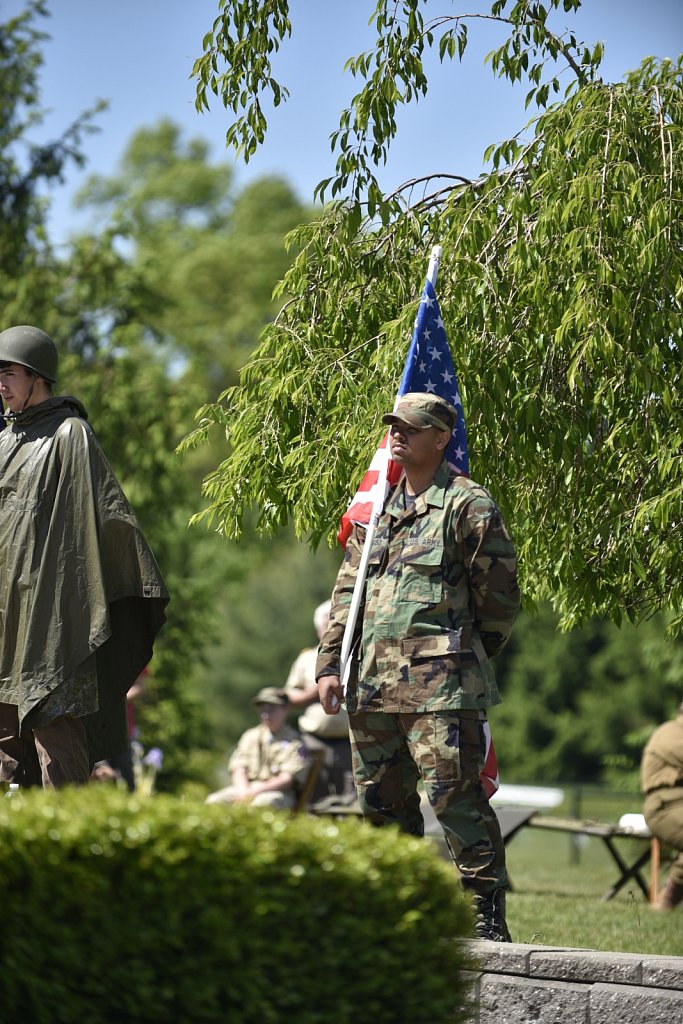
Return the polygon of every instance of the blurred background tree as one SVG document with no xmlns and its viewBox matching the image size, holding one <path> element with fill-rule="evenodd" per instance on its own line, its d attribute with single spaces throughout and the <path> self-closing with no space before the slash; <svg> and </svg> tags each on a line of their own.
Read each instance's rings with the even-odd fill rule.
<svg viewBox="0 0 683 1024">
<path fill-rule="evenodd" d="M 683 640 L 666 639 L 666 623 L 661 615 L 637 626 L 628 623 L 618 626 L 606 620 L 592 619 L 582 627 L 564 632 L 559 630 L 559 618 L 549 605 L 542 605 L 533 617 L 524 614 L 517 620 L 510 641 L 495 663 L 504 702 L 490 714 L 502 777 L 508 781 L 536 783 L 546 780 L 581 783 L 603 781 L 615 788 L 638 789 L 637 770 L 642 749 L 655 723 L 674 716 L 681 697 L 683 674 Z"/>
<path fill-rule="evenodd" d="M 237 191 L 227 164 L 210 162 L 205 141 L 185 138 L 169 120 L 135 132 L 111 178 L 91 177 L 78 200 L 92 215 L 92 226 L 55 252 L 46 233 L 47 190 L 69 160 L 84 161 L 78 144 L 83 131 L 94 126 L 95 111 L 85 116 L 51 146 L 31 147 L 31 128 L 41 122 L 39 76 L 43 35 L 35 27 L 45 5 L 31 2 L 23 15 L 0 26 L 0 194 L 3 216 L 0 226 L 0 289 L 4 323 L 39 323 L 53 336 L 62 354 L 59 391 L 77 393 L 140 519 L 166 577 L 172 600 L 137 715 L 145 745 L 162 747 L 165 759 L 159 787 L 174 789 L 189 781 L 206 781 L 217 758 L 252 720 L 249 698 L 265 682 L 281 682 L 301 646 L 314 640 L 311 619 L 314 605 L 330 592 L 336 560 L 327 553 L 316 555 L 285 533 L 265 549 L 248 528 L 239 547 L 206 530 L 188 530 L 188 519 L 196 507 L 200 481 L 219 448 L 180 459 L 174 450 L 191 426 L 196 406 L 234 383 L 264 324 L 276 313 L 271 290 L 291 262 L 282 242 L 285 233 L 312 214 L 280 178 L 265 178 Z M 230 652 L 231 636 L 245 653 L 245 664 Z"/>
</svg>

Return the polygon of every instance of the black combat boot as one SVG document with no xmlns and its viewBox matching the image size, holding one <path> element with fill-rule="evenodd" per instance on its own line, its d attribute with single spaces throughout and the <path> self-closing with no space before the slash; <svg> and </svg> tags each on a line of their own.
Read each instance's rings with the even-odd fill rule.
<svg viewBox="0 0 683 1024">
<path fill-rule="evenodd" d="M 473 898 L 473 907 L 476 916 L 475 925 L 475 934 L 477 938 L 500 942 L 511 942 L 511 937 L 506 923 L 505 908 L 505 891 L 501 889 L 496 889 L 490 892 L 475 894 Z"/>
</svg>

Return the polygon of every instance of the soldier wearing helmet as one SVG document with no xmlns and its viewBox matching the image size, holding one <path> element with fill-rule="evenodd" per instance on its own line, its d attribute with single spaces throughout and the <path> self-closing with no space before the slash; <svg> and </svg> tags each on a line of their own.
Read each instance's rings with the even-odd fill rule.
<svg viewBox="0 0 683 1024">
<path fill-rule="evenodd" d="M 126 691 L 151 658 L 154 639 L 163 623 L 168 596 L 161 574 L 133 512 L 93 432 L 83 405 L 75 397 L 52 394 L 58 371 L 58 352 L 52 339 L 40 328 L 23 324 L 0 331 L 0 393 L 8 422 L 0 432 L 0 781 L 53 788 L 88 781 L 93 763 L 123 752 L 126 747 Z"/>
<path fill-rule="evenodd" d="M 30 325 L 21 325 L 0 332 L 0 394 L 10 416 L 14 416 L 29 406 L 38 404 L 52 396 L 52 384 L 56 383 L 58 366 L 58 353 L 53 341 L 44 331 Z"/>
</svg>

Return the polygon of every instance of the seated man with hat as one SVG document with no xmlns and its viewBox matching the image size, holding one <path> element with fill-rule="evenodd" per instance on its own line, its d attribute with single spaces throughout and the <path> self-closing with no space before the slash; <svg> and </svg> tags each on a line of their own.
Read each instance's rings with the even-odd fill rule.
<svg viewBox="0 0 683 1024">
<path fill-rule="evenodd" d="M 260 690 L 252 701 L 258 709 L 261 724 L 246 731 L 241 737 L 228 765 L 231 777 L 231 785 L 210 794 L 207 798 L 206 803 L 232 803 L 243 802 L 255 805 L 291 809 L 295 808 L 297 784 L 302 783 L 308 770 L 306 749 L 298 733 L 285 723 L 290 705 L 285 691 L 271 686 Z"/>
</svg>

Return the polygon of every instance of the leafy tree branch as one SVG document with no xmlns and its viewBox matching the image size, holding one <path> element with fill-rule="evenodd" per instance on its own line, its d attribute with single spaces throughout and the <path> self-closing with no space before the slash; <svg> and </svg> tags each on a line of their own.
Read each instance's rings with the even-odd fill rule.
<svg viewBox="0 0 683 1024">
<path fill-rule="evenodd" d="M 461 24 L 423 22 L 419 1 L 376 5 L 377 48 L 350 65 L 367 82 L 342 118 L 337 175 L 320 184 L 320 194 L 339 183 L 320 220 L 289 235 L 298 252 L 277 293 L 284 304 L 235 386 L 202 410 L 194 442 L 218 424 L 227 433 L 227 455 L 205 482 L 209 518 L 229 536 L 237 536 L 248 510 L 257 507 L 261 529 L 272 532 L 290 520 L 300 538 L 330 539 L 382 433 L 380 414 L 391 403 L 399 380 L 430 246 L 445 248 L 439 282 L 440 304 L 459 375 L 470 436 L 473 475 L 493 489 L 514 531 L 521 557 L 523 589 L 529 604 L 550 599 L 568 627 L 592 615 L 638 620 L 668 608 L 681 628 L 683 591 L 679 568 L 683 551 L 681 373 L 683 281 L 683 77 L 681 62 L 647 60 L 622 83 L 604 83 L 597 74 L 602 48 L 584 48 L 570 32 L 563 44 L 548 25 L 551 12 L 579 4 L 493 4 L 490 15 L 513 24 L 511 37 L 490 57 L 493 69 L 513 80 L 527 76 L 538 112 L 518 135 L 488 149 L 491 171 L 472 181 L 457 175 L 457 169 L 410 180 L 386 197 L 373 186 L 373 169 L 393 137 L 396 105 L 425 91 L 420 48 Z M 575 82 L 562 99 L 546 103 L 560 81 L 545 64 L 560 58 L 571 67 Z M 408 80 L 394 92 L 385 88 L 390 65 Z M 457 58 L 459 45 L 454 34 L 441 54 Z"/>
</svg>

